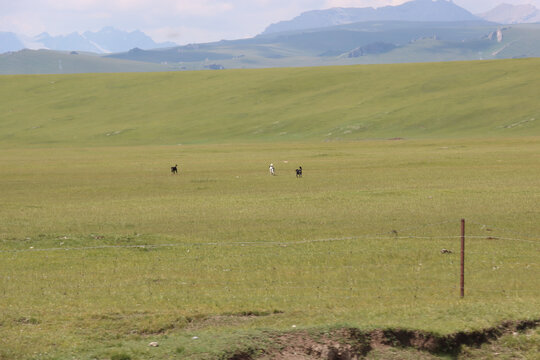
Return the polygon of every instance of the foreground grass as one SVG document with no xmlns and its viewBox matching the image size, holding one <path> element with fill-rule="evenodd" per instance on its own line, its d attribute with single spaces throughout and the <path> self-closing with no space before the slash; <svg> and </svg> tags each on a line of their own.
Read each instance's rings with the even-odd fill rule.
<svg viewBox="0 0 540 360">
<path fill-rule="evenodd" d="M 539 248 L 540 143 L 537 137 L 513 139 L 396 141 L 196 146 L 39 149 L 13 149 L 0 152 L 0 274 L 0 339 L 0 358 L 108 358 L 122 353 L 134 359 L 187 357 L 192 358 L 218 357 L 223 350 L 264 340 L 264 332 L 346 325 L 363 328 L 404 327 L 444 333 L 486 327 L 508 319 L 539 318 Z M 468 219 L 466 299 L 459 299 L 459 218 Z M 277 167 L 277 177 L 267 175 L 267 165 L 272 161 Z M 168 167 L 178 162 L 181 174 L 169 176 Z M 304 166 L 304 179 L 294 178 L 294 167 Z M 162 346 L 149 350 L 148 342 L 157 340 Z M 442 248 L 453 250 L 453 254 L 440 254 Z"/>
</svg>

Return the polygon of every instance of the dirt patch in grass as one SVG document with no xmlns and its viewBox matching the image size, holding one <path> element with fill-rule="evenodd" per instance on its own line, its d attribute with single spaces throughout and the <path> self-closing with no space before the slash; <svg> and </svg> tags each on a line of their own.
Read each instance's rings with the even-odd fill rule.
<svg viewBox="0 0 540 360">
<path fill-rule="evenodd" d="M 241 324 L 263 316 L 272 316 L 281 314 L 284 312 L 277 310 L 271 311 L 245 311 L 234 313 L 226 313 L 215 315 L 199 315 L 172 317 L 165 315 L 154 315 L 147 312 L 96 314 L 91 316 L 92 324 L 99 323 L 99 326 L 107 328 L 110 338 L 120 334 L 147 337 L 165 335 L 175 331 L 182 330 L 194 331 L 214 326 L 232 326 Z M 17 322 L 23 324 L 32 324 L 39 323 L 37 320 L 26 318 L 20 318 Z M 89 322 L 82 318 L 80 327 L 87 328 L 90 326 Z"/>
<path fill-rule="evenodd" d="M 437 355 L 458 356 L 463 346 L 476 347 L 492 342 L 509 333 L 523 333 L 540 325 L 540 319 L 534 320 L 504 322 L 497 326 L 482 330 L 466 332 L 459 332 L 444 336 L 428 332 L 402 329 L 382 329 L 370 331 L 363 331 L 353 328 L 338 329 L 323 333 L 303 331 L 269 335 L 271 345 L 265 349 L 252 349 L 240 350 L 223 358 L 230 360 L 313 360 L 317 359 L 340 360 L 351 360 L 371 358 L 385 359 L 412 358 L 432 359 Z M 410 355 L 404 355 L 408 350 Z"/>
<path fill-rule="evenodd" d="M 354 359 L 353 356 L 366 355 L 369 351 L 369 339 L 366 335 L 355 329 L 342 329 L 329 333 L 316 335 L 301 331 L 277 336 L 274 340 L 275 347 L 262 357 L 262 359 L 290 360 L 327 359 Z"/>
<path fill-rule="evenodd" d="M 206 316 L 196 316 L 187 318 L 188 322 L 186 329 L 193 330 L 197 330 L 211 326 L 217 326 L 236 325 L 255 319 L 253 318 L 268 316 L 278 315 L 283 313 L 283 311 L 277 310 L 271 311 L 245 311 L 234 313 L 226 313 L 218 315 Z"/>
</svg>

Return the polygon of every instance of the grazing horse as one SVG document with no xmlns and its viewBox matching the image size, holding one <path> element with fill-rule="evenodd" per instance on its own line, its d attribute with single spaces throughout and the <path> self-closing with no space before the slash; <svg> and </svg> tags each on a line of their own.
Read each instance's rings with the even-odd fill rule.
<svg viewBox="0 0 540 360">
<path fill-rule="evenodd" d="M 302 176 L 302 168 L 301 166 L 297 169 L 296 170 L 296 176 L 297 178 L 301 178 Z"/>
<path fill-rule="evenodd" d="M 176 164 L 175 166 L 171 167 L 171 174 L 177 174 L 178 172 L 178 165 Z"/>
</svg>

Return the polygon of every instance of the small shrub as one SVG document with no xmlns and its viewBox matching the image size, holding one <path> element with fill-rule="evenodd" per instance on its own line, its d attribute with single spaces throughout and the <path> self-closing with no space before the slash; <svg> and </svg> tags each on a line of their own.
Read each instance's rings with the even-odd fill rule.
<svg viewBox="0 0 540 360">
<path fill-rule="evenodd" d="M 31 317 L 20 317 L 15 321 L 21 324 L 25 324 L 36 325 L 41 323 L 38 319 Z"/>
<path fill-rule="evenodd" d="M 111 358 L 111 360 L 131 360 L 131 356 L 127 354 L 123 353 L 119 354 L 114 354 Z"/>
</svg>

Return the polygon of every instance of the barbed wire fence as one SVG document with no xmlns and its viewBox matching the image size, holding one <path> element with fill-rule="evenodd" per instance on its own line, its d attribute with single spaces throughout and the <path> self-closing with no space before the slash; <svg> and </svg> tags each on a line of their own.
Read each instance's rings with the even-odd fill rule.
<svg viewBox="0 0 540 360">
<path fill-rule="evenodd" d="M 165 250 L 183 248 L 187 250 L 174 256 L 177 260 L 211 261 L 204 252 L 195 255 L 189 253 L 189 249 L 210 247 L 215 248 L 238 248 L 251 251 L 257 256 L 264 257 L 277 256 L 267 252 L 269 248 L 301 247 L 307 245 L 319 245 L 323 248 L 308 249 L 310 256 L 324 258 L 330 255 L 340 257 L 358 254 L 374 256 L 387 255 L 389 250 L 351 246 L 363 241 L 397 241 L 405 243 L 409 240 L 414 241 L 435 241 L 453 245 L 452 248 L 440 248 L 441 255 L 458 253 L 457 247 L 461 238 L 458 221 L 450 221 L 422 224 L 376 234 L 325 238 L 282 241 L 189 242 L 160 244 L 114 245 L 103 245 L 83 247 L 62 247 L 15 249 L 0 250 L 0 254 L 16 256 L 20 253 L 70 252 L 105 251 L 140 249 L 146 250 L 159 249 Z M 245 282 L 233 279 L 217 280 L 206 278 L 196 279 L 197 286 L 210 286 L 205 291 L 209 293 L 226 291 L 237 286 L 250 291 L 264 291 L 278 293 L 282 290 L 312 290 L 324 292 L 326 298 L 341 298 L 354 297 L 358 287 L 364 284 L 376 284 L 381 291 L 388 294 L 394 291 L 418 291 L 425 289 L 457 294 L 460 289 L 460 283 L 431 285 L 423 284 L 419 280 L 405 286 L 396 286 L 395 277 L 403 275 L 402 269 L 418 268 L 422 252 L 421 247 L 416 250 L 416 257 L 403 258 L 383 265 L 387 272 L 384 278 L 365 278 L 357 279 L 353 277 L 369 270 L 369 264 L 330 265 L 325 262 L 309 264 L 309 268 L 323 273 L 329 270 L 351 270 L 344 282 L 350 282 L 350 286 L 333 286 L 324 282 L 313 284 L 301 284 L 289 279 L 285 280 L 266 281 L 257 286 L 246 286 Z M 484 269 L 495 271 L 501 266 L 510 267 L 519 267 L 534 272 L 532 277 L 540 278 L 540 235 L 531 234 L 473 221 L 467 221 L 469 234 L 464 235 L 469 243 L 473 244 L 477 241 L 489 241 L 492 248 L 478 249 L 474 246 L 466 252 L 468 262 L 477 262 L 476 257 L 494 254 L 493 249 L 501 244 L 514 243 L 525 246 L 528 256 L 510 254 L 496 254 L 491 264 L 486 262 Z M 509 290 L 492 285 L 494 281 L 478 286 L 482 279 L 475 279 L 476 285 L 472 290 L 476 293 L 501 293 L 540 294 L 540 290 L 538 282 L 525 285 L 521 282 Z M 246 255 L 246 251 L 227 252 L 227 259 L 238 265 Z M 349 247 L 333 248 L 324 248 L 324 244 L 339 243 L 350 243 Z M 452 261 L 448 270 L 458 273 L 460 264 Z M 429 234 L 427 230 L 441 226 L 446 228 L 437 234 Z M 455 235 L 448 235 L 448 228 L 455 228 Z M 187 281 L 179 284 L 188 286 L 195 283 Z M 481 275 L 473 274 L 466 276 L 473 278 Z M 271 264 L 271 259 L 260 263 Z M 285 256 L 282 252 L 278 256 Z"/>
</svg>

